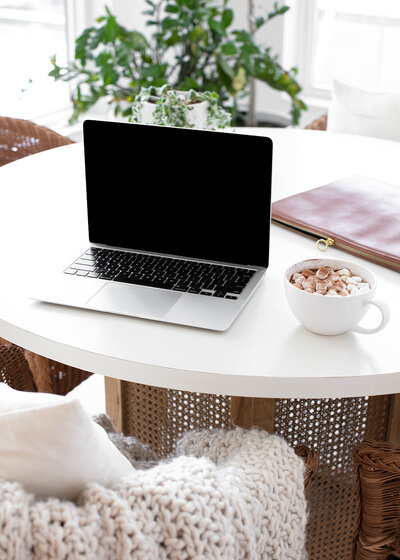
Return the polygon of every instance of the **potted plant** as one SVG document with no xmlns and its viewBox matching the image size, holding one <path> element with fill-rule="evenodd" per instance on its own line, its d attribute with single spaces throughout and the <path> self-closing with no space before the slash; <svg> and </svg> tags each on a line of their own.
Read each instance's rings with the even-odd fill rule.
<svg viewBox="0 0 400 560">
<path fill-rule="evenodd" d="M 287 94 L 292 102 L 291 116 L 293 124 L 297 124 L 301 113 L 306 107 L 299 95 L 302 89 L 296 80 L 296 68 L 284 70 L 269 47 L 258 44 L 257 37 L 258 31 L 272 19 L 285 13 L 289 7 L 275 3 L 272 11 L 256 17 L 250 0 L 249 11 L 251 24 L 249 31 L 233 27 L 234 14 L 227 0 L 216 4 L 214 0 L 143 0 L 147 6 L 146 14 L 147 24 L 152 31 L 149 37 L 135 30 L 129 30 L 118 23 L 116 18 L 107 6 L 105 15 L 99 17 L 95 25 L 84 30 L 76 40 L 75 60 L 63 68 L 52 58 L 53 67 L 49 75 L 56 80 L 74 81 L 72 122 L 103 98 L 113 106 L 114 114 L 132 118 L 133 102 L 143 87 L 170 85 L 177 91 L 218 92 L 221 105 L 232 113 L 232 124 L 238 124 L 241 116 L 240 103 L 250 100 L 246 114 L 251 115 L 254 104 L 254 81 L 259 80 Z"/>
<path fill-rule="evenodd" d="M 231 115 L 220 106 L 218 94 L 212 92 L 180 91 L 174 90 L 170 84 L 166 84 L 160 88 L 153 86 L 142 88 L 132 104 L 132 115 L 129 119 L 133 122 L 148 123 L 181 127 L 211 129 L 224 128 L 230 124 Z"/>
</svg>

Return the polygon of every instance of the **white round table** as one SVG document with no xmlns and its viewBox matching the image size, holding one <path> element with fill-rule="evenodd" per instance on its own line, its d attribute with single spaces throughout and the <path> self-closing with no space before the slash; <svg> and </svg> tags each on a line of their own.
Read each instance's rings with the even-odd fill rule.
<svg viewBox="0 0 400 560">
<path fill-rule="evenodd" d="M 245 427 L 255 425 L 281 435 L 295 446 L 299 441 L 317 449 L 321 455 L 318 482 L 311 485 L 309 534 L 310 560 L 332 556 L 338 559 L 350 557 L 356 513 L 352 458 L 352 447 L 366 435 L 396 441 L 399 437 L 400 393 L 400 332 L 399 273 L 361 260 L 330 247 L 325 256 L 363 263 L 374 272 L 378 281 L 377 297 L 390 304 L 391 319 L 381 332 L 371 335 L 349 333 L 338 336 L 320 336 L 307 331 L 299 324 L 288 308 L 283 291 L 283 272 L 289 265 L 300 260 L 321 256 L 313 241 L 272 224 L 270 263 L 265 279 L 230 329 L 222 333 L 37 302 L 28 298 L 31 283 L 38 280 L 48 264 L 63 269 L 88 247 L 83 156 L 83 145 L 76 144 L 36 154 L 0 168 L 1 203 L 0 208 L 1 263 L 0 286 L 0 336 L 38 354 L 65 364 L 106 376 L 107 408 L 117 428 L 141 438 L 158 450 L 168 450 L 183 429 L 229 425 L 229 420 Z M 400 143 L 361 137 L 306 130 L 276 129 L 239 129 L 244 132 L 271 136 L 274 145 L 272 201 L 357 173 L 362 173 L 399 185 Z M 370 311 L 363 321 L 368 326 L 378 322 L 379 317 Z M 154 181 L 166 179 L 149 169 L 149 177 Z M 132 155 L 132 184 L 135 180 L 135 150 Z M 256 166 L 263 162 L 243 161 L 241 165 Z M 124 409 L 129 411 L 129 421 L 124 422 Z M 100 166 L 113 163 L 99 161 Z"/>
<path fill-rule="evenodd" d="M 313 241 L 272 224 L 270 265 L 262 284 L 229 330 L 222 333 L 37 302 L 28 298 L 30 282 L 40 277 L 49 262 L 62 270 L 88 247 L 83 156 L 83 144 L 76 144 L 36 154 L 0 168 L 1 201 L 0 212 L 0 229 L 2 253 L 0 283 L 0 336 L 37 353 L 72 366 L 123 380 L 188 391 L 253 397 L 312 398 L 389 394 L 400 392 L 400 332 L 399 273 L 361 260 L 330 247 L 325 256 L 356 261 L 367 265 L 378 278 L 377 296 L 390 304 L 391 318 L 384 331 L 371 335 L 348 333 L 340 336 L 326 337 L 310 333 L 299 324 L 288 308 L 283 291 L 283 270 L 292 263 L 310 257 L 321 256 Z M 298 192 L 316 187 L 357 172 L 399 184 L 400 143 L 355 136 L 332 134 L 325 132 L 283 129 L 240 129 L 242 133 L 269 135 L 274 141 L 273 201 Z M 364 324 L 375 324 L 379 320 L 371 310 Z M 242 165 L 257 166 L 258 161 L 243 161 Z M 132 182 L 135 178 L 134 151 L 132 157 Z M 112 165 L 111 161 L 98 165 Z"/>
</svg>

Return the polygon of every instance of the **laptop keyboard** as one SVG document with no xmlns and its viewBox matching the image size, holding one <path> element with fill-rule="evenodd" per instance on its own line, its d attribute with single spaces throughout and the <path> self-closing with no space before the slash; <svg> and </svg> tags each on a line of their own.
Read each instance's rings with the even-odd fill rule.
<svg viewBox="0 0 400 560">
<path fill-rule="evenodd" d="M 246 268 L 213 264 L 131 252 L 127 252 L 110 249 L 91 247 L 68 268 L 63 272 L 67 274 L 87 277 L 171 290 L 227 299 L 237 299 L 256 271 Z"/>
</svg>

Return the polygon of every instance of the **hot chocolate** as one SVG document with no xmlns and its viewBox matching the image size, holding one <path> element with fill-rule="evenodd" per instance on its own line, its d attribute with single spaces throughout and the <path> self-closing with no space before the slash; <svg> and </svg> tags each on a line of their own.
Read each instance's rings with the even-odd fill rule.
<svg viewBox="0 0 400 560">
<path fill-rule="evenodd" d="M 347 268 L 343 268 L 335 270 L 329 266 L 321 266 L 323 267 L 313 269 L 309 268 L 303 270 L 295 273 L 290 277 L 290 281 L 296 288 L 311 293 L 324 296 L 341 296 L 356 295 L 364 292 L 370 290 L 370 285 L 358 275 L 354 274 Z"/>
</svg>

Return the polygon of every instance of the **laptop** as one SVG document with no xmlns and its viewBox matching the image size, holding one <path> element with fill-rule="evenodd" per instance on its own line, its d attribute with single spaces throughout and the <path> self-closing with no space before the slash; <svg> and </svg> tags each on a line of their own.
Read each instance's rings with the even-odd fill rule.
<svg viewBox="0 0 400 560">
<path fill-rule="evenodd" d="M 233 131 L 215 131 L 93 120 L 86 120 L 83 124 L 89 246 L 53 278 L 49 290 L 43 282 L 42 289 L 31 295 L 34 299 L 99 311 L 219 331 L 228 330 L 262 280 L 268 267 L 271 199 L 272 142 L 270 138 L 244 134 Z"/>
</svg>

